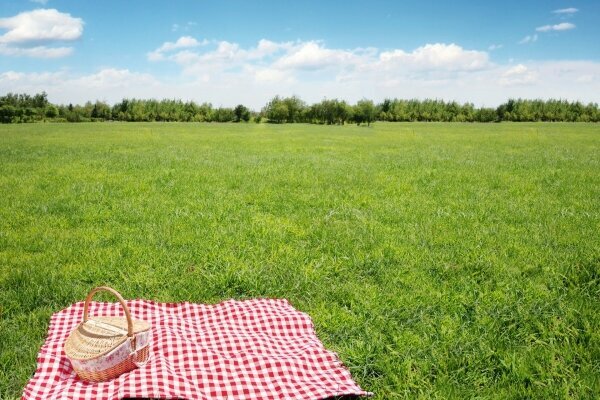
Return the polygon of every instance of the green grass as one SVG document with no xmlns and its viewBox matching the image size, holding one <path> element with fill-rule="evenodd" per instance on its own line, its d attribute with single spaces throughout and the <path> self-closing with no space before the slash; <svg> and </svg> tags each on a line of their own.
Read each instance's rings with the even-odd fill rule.
<svg viewBox="0 0 600 400">
<path fill-rule="evenodd" d="M 0 126 L 0 398 L 17 398 L 31 374 L 52 313 L 82 299 L 91 287 L 105 283 L 119 289 L 125 297 L 212 303 L 229 298 L 284 297 L 312 316 L 322 342 L 338 353 L 362 388 L 376 392 L 376 398 L 592 398 L 600 396 L 600 125 L 585 124 L 376 124 L 372 127 L 246 124 L 102 124 L 47 124 Z"/>
</svg>

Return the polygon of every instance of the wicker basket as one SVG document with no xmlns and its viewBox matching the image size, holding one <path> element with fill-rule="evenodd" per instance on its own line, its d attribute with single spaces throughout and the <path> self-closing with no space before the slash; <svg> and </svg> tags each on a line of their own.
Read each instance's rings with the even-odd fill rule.
<svg viewBox="0 0 600 400">
<path fill-rule="evenodd" d="M 88 294 L 84 304 L 83 321 L 71 333 L 64 345 L 65 352 L 78 376 L 87 381 L 96 382 L 110 380 L 143 364 L 149 359 L 150 324 L 144 321 L 132 319 L 128 308 L 122 296 L 112 288 L 106 287 L 97 287 Z M 124 310 L 126 318 L 120 317 L 96 317 L 88 318 L 88 310 L 91 299 L 98 291 L 107 291 L 117 297 Z"/>
</svg>

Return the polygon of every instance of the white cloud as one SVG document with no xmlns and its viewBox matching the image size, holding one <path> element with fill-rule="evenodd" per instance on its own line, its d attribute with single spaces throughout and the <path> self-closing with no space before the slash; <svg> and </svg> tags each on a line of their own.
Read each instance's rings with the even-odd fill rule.
<svg viewBox="0 0 600 400">
<path fill-rule="evenodd" d="M 580 75 L 580 76 L 576 78 L 576 82 L 581 83 L 591 83 L 598 80 L 600 77 L 600 76 L 596 75 L 589 74 L 587 75 Z"/>
<path fill-rule="evenodd" d="M 123 69 L 107 68 L 91 74 L 75 76 L 72 71 L 62 71 L 50 73 L 24 73 L 11 71 L 0 73 L 0 92 L 36 93 L 45 90 L 52 101 L 60 103 L 82 103 L 88 100 L 101 99 L 113 103 L 125 97 L 152 98 L 173 98 L 190 99 L 200 102 L 210 101 L 215 105 L 233 106 L 240 103 L 259 109 L 274 95 L 297 95 L 309 102 L 319 101 L 323 98 L 341 98 L 354 102 L 364 97 L 380 101 L 387 97 L 416 98 L 440 98 L 465 102 L 473 102 L 477 105 L 495 106 L 509 98 L 561 98 L 586 102 L 597 101 L 600 90 L 600 63 L 588 61 L 554 61 L 550 62 L 525 62 L 515 65 L 493 65 L 485 69 L 459 72 L 449 79 L 425 76 L 415 78 L 412 73 L 403 70 L 381 73 L 358 70 L 350 79 L 344 80 L 336 76 L 327 79 L 313 80 L 297 74 L 292 70 L 282 70 L 258 66 L 251 66 L 211 79 L 201 76 L 190 79 L 184 76 L 176 80 L 165 81 L 151 75 Z"/>
<path fill-rule="evenodd" d="M 157 51 L 169 51 L 180 48 L 185 48 L 196 47 L 208 43 L 207 41 L 199 42 L 195 38 L 188 36 L 182 36 L 175 42 L 165 42 Z"/>
<path fill-rule="evenodd" d="M 277 83 L 284 82 L 291 83 L 295 81 L 293 77 L 287 72 L 276 69 L 270 68 L 265 68 L 254 71 L 254 78 L 256 82 L 263 83 Z"/>
<path fill-rule="evenodd" d="M 522 64 L 519 64 L 506 70 L 501 76 L 499 83 L 504 86 L 522 85 L 526 85 L 535 83 L 537 78 L 537 73 L 526 66 Z"/>
<path fill-rule="evenodd" d="M 165 59 L 165 53 L 172 51 L 177 49 L 190 48 L 207 45 L 209 41 L 205 39 L 203 41 L 199 41 L 194 38 L 190 36 L 182 36 L 175 42 L 165 42 L 158 48 L 153 51 L 148 53 L 147 56 L 150 61 L 157 61 Z"/>
<path fill-rule="evenodd" d="M 62 46 L 54 47 L 47 44 L 78 40 L 83 32 L 83 19 L 75 18 L 69 14 L 60 12 L 54 9 L 39 9 L 34 11 L 23 12 L 12 17 L 0 18 L 0 29 L 8 31 L 0 36 L 0 54 L 7 56 L 22 56 L 40 58 L 55 58 L 68 56 L 73 53 L 73 48 Z"/>
<path fill-rule="evenodd" d="M 555 14 L 573 14 L 578 12 L 579 10 L 576 8 L 571 7 L 569 8 L 558 9 L 551 11 Z"/>
<path fill-rule="evenodd" d="M 222 41 L 217 44 L 217 49 L 213 51 L 204 54 L 198 57 L 198 60 L 202 62 L 212 63 L 227 62 L 232 62 L 244 58 L 245 52 L 241 50 L 238 44 L 226 41 Z"/>
<path fill-rule="evenodd" d="M 210 79 L 210 74 L 215 73 L 221 73 L 233 70 L 243 69 L 253 65 L 263 63 L 268 59 L 272 58 L 276 53 L 280 53 L 293 47 L 293 43 L 281 42 L 274 42 L 269 40 L 263 39 L 259 41 L 256 47 L 245 49 L 240 47 L 239 44 L 226 41 L 210 41 L 205 39 L 199 42 L 204 46 L 212 45 L 214 47 L 201 51 L 194 51 L 189 48 L 176 51 L 165 51 L 160 48 L 148 54 L 148 58 L 153 61 L 169 61 L 174 62 L 182 67 L 184 73 L 188 75 L 201 76 L 203 80 Z"/>
<path fill-rule="evenodd" d="M 538 35 L 536 34 L 532 34 L 534 35 L 528 35 L 526 36 L 517 43 L 519 44 L 524 44 L 536 42 L 538 38 Z"/>
<path fill-rule="evenodd" d="M 83 93 L 77 97 L 88 96 L 87 91 L 91 89 L 110 89 L 135 87 L 139 85 L 158 85 L 158 80 L 149 74 L 133 72 L 127 69 L 106 68 L 92 74 L 77 76 L 73 76 L 72 72 L 64 70 L 65 71 L 37 73 L 25 73 L 10 71 L 4 73 L 0 73 L 0 85 L 7 85 L 11 82 L 15 85 L 22 85 L 26 88 L 30 86 L 36 86 L 42 84 L 56 89 L 64 86 L 66 90 L 70 88 L 75 91 L 79 90 Z"/>
<path fill-rule="evenodd" d="M 48 0 L 30 0 L 30 2 L 39 4 L 44 5 L 46 5 L 48 2 Z"/>
<path fill-rule="evenodd" d="M 489 51 L 494 51 L 500 49 L 504 47 L 503 44 L 493 44 L 487 47 Z"/>
<path fill-rule="evenodd" d="M 290 43 L 285 43 L 283 44 L 275 42 L 266 39 L 262 39 L 260 40 L 259 40 L 257 48 L 256 48 L 259 53 L 264 55 L 271 54 L 281 49 L 282 48 L 289 48 Z"/>
<path fill-rule="evenodd" d="M 455 44 L 449 44 L 437 43 L 435 44 L 428 44 L 418 48 L 411 52 L 406 52 L 400 49 L 380 53 L 379 58 L 379 65 L 387 69 L 393 68 L 408 69 L 426 71 L 436 70 L 447 71 L 466 71 L 479 70 L 490 66 L 489 57 L 487 53 L 483 51 L 471 50 L 466 50 Z"/>
<path fill-rule="evenodd" d="M 309 41 L 290 48 L 288 52 L 277 60 L 274 64 L 274 68 L 283 69 L 316 70 L 331 66 L 352 63 L 356 60 L 356 55 L 350 51 L 335 49 L 327 49 L 321 43 L 314 41 Z"/>
<path fill-rule="evenodd" d="M 25 47 L 13 47 L 0 44 L 0 54 L 7 56 L 23 56 L 35 58 L 61 58 L 70 55 L 73 51 L 73 47 L 49 47 L 45 46 Z"/>
<path fill-rule="evenodd" d="M 0 92 L 35 93 L 45 91 L 51 94 L 51 100 L 60 103 L 78 103 L 82 104 L 88 100 L 103 99 L 113 103 L 123 98 L 132 96 L 148 98 L 167 96 L 166 92 L 171 96 L 175 96 L 174 91 L 168 92 L 168 87 L 160 83 L 156 78 L 149 74 L 135 72 L 125 69 L 106 68 L 95 73 L 77 76 L 71 71 L 64 70 L 56 72 L 26 73 L 11 71 L 0 73 Z"/>
<path fill-rule="evenodd" d="M 600 63 L 589 61 L 565 61 L 492 63 L 486 51 L 464 48 L 456 44 L 426 44 L 415 49 L 390 49 L 382 50 L 371 48 L 344 49 L 329 47 L 322 41 L 277 42 L 264 39 L 250 47 L 227 41 L 206 41 L 188 38 L 157 47 L 163 51 L 163 62 L 172 63 L 180 68 L 181 74 L 164 79 L 157 76 L 125 69 L 106 68 L 91 74 L 78 75 L 70 71 L 64 71 L 32 74 L 12 71 L 0 73 L 0 92 L 17 92 L 34 93 L 45 90 L 52 101 L 63 103 L 82 103 L 88 100 L 101 99 L 113 103 L 125 97 L 152 98 L 177 98 L 211 102 L 216 106 L 232 106 L 242 103 L 259 110 L 273 95 L 297 95 L 309 102 L 317 102 L 324 98 L 342 98 L 352 103 L 364 97 L 379 101 L 387 97 L 414 98 L 440 98 L 489 106 L 494 106 L 512 97 L 537 98 L 558 98 L 597 102 L 600 91 Z"/>
<path fill-rule="evenodd" d="M 158 81 L 150 74 L 132 72 L 127 69 L 122 69 L 109 68 L 98 71 L 97 73 L 77 78 L 71 80 L 71 83 L 83 88 L 94 89 L 118 89 L 129 88 L 141 85 L 147 85 L 152 86 L 158 84 Z"/>
<path fill-rule="evenodd" d="M 516 75 L 520 75 L 528 71 L 527 67 L 522 64 L 519 64 L 513 67 L 512 67 L 506 71 L 503 75 L 506 76 Z"/>
<path fill-rule="evenodd" d="M 577 26 L 576 25 L 571 23 L 564 22 L 559 24 L 551 25 L 546 25 L 535 28 L 537 32 L 541 32 L 560 31 L 564 31 L 573 29 Z"/>
<path fill-rule="evenodd" d="M 5 29 L 9 31 L 0 36 L 0 43 L 11 44 L 16 44 L 36 42 L 67 41 L 75 40 L 80 38 L 83 32 L 83 20 L 79 18 L 75 18 L 67 13 L 62 13 L 54 9 L 40 9 L 32 11 L 23 12 L 12 17 L 0 19 L 0 29 Z"/>
<path fill-rule="evenodd" d="M 486 69 L 492 66 L 487 52 L 465 49 L 458 45 L 438 43 L 424 45 L 412 51 L 398 49 L 383 51 L 373 48 L 340 49 L 330 48 L 320 41 L 275 42 L 263 38 L 253 47 L 245 48 L 236 43 L 226 41 L 212 42 L 206 48 L 198 49 L 187 48 L 165 53 L 164 45 L 148 55 L 150 60 L 174 62 L 180 66 L 184 75 L 199 78 L 203 81 L 231 81 L 243 71 L 249 75 L 251 80 L 258 82 L 296 82 L 310 74 L 311 78 L 322 81 L 330 80 L 339 82 L 356 80 L 363 76 L 385 75 L 388 80 L 399 74 L 409 73 L 422 80 L 427 74 L 429 79 L 437 79 L 464 72 Z"/>
<path fill-rule="evenodd" d="M 295 47 L 293 42 L 275 42 L 265 39 L 261 39 L 256 47 L 249 49 L 248 54 L 248 59 L 258 59 L 270 56 L 281 51 L 285 50 L 289 50 Z"/>
<path fill-rule="evenodd" d="M 555 31 L 563 31 L 570 30 L 576 28 L 576 24 L 565 22 L 560 23 L 552 25 L 546 25 L 538 27 L 534 30 L 537 32 L 541 32 L 545 33 Z M 537 41 L 538 37 L 537 33 L 535 34 L 526 36 L 517 43 L 520 44 L 524 44 L 533 43 Z M 557 12 L 561 11 L 564 14 L 568 12 L 567 10 L 576 10 L 570 12 L 575 12 L 578 10 L 574 9 L 563 9 L 561 10 L 556 10 L 553 12 Z"/>
</svg>

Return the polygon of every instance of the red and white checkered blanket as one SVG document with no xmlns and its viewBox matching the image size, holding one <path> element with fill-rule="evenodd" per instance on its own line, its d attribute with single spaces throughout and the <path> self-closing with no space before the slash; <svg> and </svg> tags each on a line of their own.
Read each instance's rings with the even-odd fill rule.
<svg viewBox="0 0 600 400">
<path fill-rule="evenodd" d="M 47 340 L 40 350 L 36 372 L 24 390 L 23 399 L 47 400 L 56 399 L 102 399 L 145 398 L 176 399 L 318 399 L 342 395 L 371 395 L 356 384 L 335 353 L 326 350 L 316 336 L 310 317 L 294 308 L 287 300 L 257 299 L 244 301 L 227 301 L 214 305 L 183 303 L 159 303 L 143 300 L 127 301 L 133 318 L 145 320 L 152 324 L 151 355 L 147 364 L 110 381 L 99 383 L 88 383 L 77 378 L 63 350 L 63 344 L 70 333 L 82 319 L 83 302 L 77 303 L 52 315 Z M 90 302 L 90 315 L 124 316 L 119 303 Z"/>
</svg>

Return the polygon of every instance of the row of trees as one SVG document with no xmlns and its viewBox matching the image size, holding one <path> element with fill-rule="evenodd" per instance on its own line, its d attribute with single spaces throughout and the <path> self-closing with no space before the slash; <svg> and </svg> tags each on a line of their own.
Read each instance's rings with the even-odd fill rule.
<svg viewBox="0 0 600 400">
<path fill-rule="evenodd" d="M 75 122 L 94 121 L 169 121 L 192 122 L 254 122 L 336 124 L 355 123 L 368 125 L 374 121 L 427 121 L 462 122 L 539 121 L 600 122 L 600 111 L 597 103 L 585 104 L 563 100 L 510 100 L 496 108 L 476 107 L 470 103 L 446 102 L 442 100 L 421 100 L 387 99 L 378 105 L 370 100 L 362 100 L 353 105 L 339 99 L 328 99 L 309 105 L 297 97 L 275 97 L 264 106 L 260 112 L 253 111 L 241 104 L 233 108 L 221 107 L 215 108 L 209 103 L 198 104 L 193 101 L 124 99 L 112 106 L 102 101 L 88 102 L 83 105 L 56 105 L 49 102 L 46 93 L 32 95 L 11 93 L 0 97 L 0 123 L 19 123 L 43 121 Z"/>
<path fill-rule="evenodd" d="M 270 122 L 281 123 L 286 123 L 301 122 L 323 124 L 345 124 L 346 122 L 365 123 L 369 124 L 377 119 L 378 113 L 378 109 L 371 100 L 360 100 L 353 106 L 343 101 L 335 99 L 331 100 L 324 100 L 319 103 L 308 105 L 303 101 L 297 97 L 281 98 L 277 95 L 263 108 L 260 114 Z"/>
<path fill-rule="evenodd" d="M 103 101 L 88 102 L 83 105 L 54 105 L 49 102 L 46 93 L 37 94 L 33 96 L 25 94 L 10 94 L 0 97 L 0 123 L 21 123 L 43 121 L 74 122 L 105 121 L 112 120 L 125 121 L 218 122 L 249 122 L 252 117 L 256 117 L 257 113 L 252 113 L 247 107 L 240 105 L 234 108 L 214 108 L 210 103 L 197 104 L 193 102 L 183 102 L 179 100 L 153 100 L 125 99 L 111 106 Z"/>
</svg>

